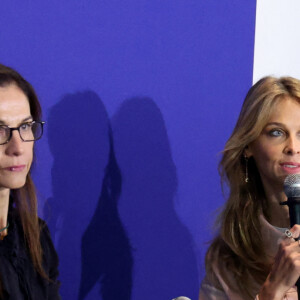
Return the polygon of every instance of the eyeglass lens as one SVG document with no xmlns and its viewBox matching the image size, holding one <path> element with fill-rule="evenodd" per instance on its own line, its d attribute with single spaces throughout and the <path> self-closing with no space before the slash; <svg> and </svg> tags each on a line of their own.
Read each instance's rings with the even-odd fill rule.
<svg viewBox="0 0 300 300">
<path fill-rule="evenodd" d="M 38 122 L 33 122 L 31 123 L 25 123 L 19 126 L 18 129 L 20 136 L 23 141 L 34 141 L 38 139 L 42 136 L 43 132 L 43 127 L 42 123 Z M 10 138 L 12 129 L 7 126 L 0 126 L 0 144 L 6 143 Z"/>
</svg>

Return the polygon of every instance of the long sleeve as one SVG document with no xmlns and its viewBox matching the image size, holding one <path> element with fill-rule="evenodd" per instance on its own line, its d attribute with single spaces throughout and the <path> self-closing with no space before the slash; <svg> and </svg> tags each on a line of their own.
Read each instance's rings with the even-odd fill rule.
<svg viewBox="0 0 300 300">
<path fill-rule="evenodd" d="M 43 254 L 43 267 L 46 274 L 50 280 L 41 277 L 36 271 L 33 264 L 24 238 L 24 234 L 21 223 L 16 214 L 11 213 L 9 216 L 9 230 L 8 234 L 4 239 L 0 241 L 0 283 L 4 295 L 4 299 L 18 300 L 21 299 L 44 300 L 60 300 L 59 291 L 60 284 L 58 280 L 58 257 L 54 248 L 48 228 L 43 221 L 39 221 L 42 228 L 40 238 Z"/>
</svg>

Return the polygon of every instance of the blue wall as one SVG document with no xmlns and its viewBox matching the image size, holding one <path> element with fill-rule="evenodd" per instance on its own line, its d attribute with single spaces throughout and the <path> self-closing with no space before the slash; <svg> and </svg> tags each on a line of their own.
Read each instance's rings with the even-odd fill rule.
<svg viewBox="0 0 300 300">
<path fill-rule="evenodd" d="M 211 227 L 215 209 L 223 203 L 217 170 L 220 152 L 233 127 L 244 96 L 252 81 L 255 15 L 255 1 L 132 0 L 128 1 L 38 1 L 1 1 L 0 20 L 0 61 L 20 71 L 35 87 L 42 103 L 47 124 L 45 136 L 36 146 L 37 156 L 33 173 L 39 191 L 40 215 L 47 220 L 61 261 L 60 269 L 62 285 L 61 292 L 64 299 L 101 299 L 105 300 L 126 299 L 169 299 L 182 295 L 197 299 L 199 284 L 204 275 L 203 259 L 207 242 L 211 237 Z"/>
</svg>

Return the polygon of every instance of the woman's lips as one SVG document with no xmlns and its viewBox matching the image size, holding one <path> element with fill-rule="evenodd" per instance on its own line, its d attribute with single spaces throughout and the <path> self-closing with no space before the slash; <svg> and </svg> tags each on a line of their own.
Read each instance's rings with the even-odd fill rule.
<svg viewBox="0 0 300 300">
<path fill-rule="evenodd" d="M 24 170 L 26 166 L 27 165 L 13 165 L 15 166 L 10 166 L 3 169 L 11 172 L 20 172 Z"/>
<path fill-rule="evenodd" d="M 300 173 L 300 165 L 299 163 L 289 162 L 284 162 L 280 164 L 284 171 L 290 174 Z"/>
</svg>

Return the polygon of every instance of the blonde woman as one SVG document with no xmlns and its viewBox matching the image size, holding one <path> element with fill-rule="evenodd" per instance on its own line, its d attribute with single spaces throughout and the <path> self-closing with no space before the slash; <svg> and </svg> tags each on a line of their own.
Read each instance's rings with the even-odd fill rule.
<svg viewBox="0 0 300 300">
<path fill-rule="evenodd" d="M 229 190 L 224 208 L 218 219 L 219 232 L 209 247 L 206 257 L 206 276 L 202 283 L 199 300 L 226 299 L 238 300 L 255 299 L 266 300 L 279 299 L 298 299 L 295 284 L 300 275 L 300 246 L 294 239 L 300 236 L 300 225 L 289 228 L 289 218 L 288 207 L 278 204 L 286 200 L 283 188 L 284 179 L 290 174 L 300 173 L 300 81 L 290 77 L 277 78 L 271 77 L 265 77 L 256 83 L 249 91 L 245 99 L 239 118 L 231 136 L 226 144 L 220 164 L 220 172 L 223 183 L 228 184 Z M 293 234 L 290 238 L 287 229 Z"/>
</svg>

